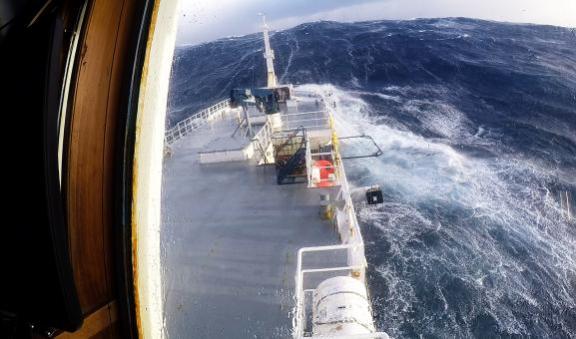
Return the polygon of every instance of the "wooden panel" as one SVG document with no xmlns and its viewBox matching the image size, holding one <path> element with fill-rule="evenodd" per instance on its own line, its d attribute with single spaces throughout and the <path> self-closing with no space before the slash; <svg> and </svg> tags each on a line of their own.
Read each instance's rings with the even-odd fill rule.
<svg viewBox="0 0 576 339">
<path fill-rule="evenodd" d="M 67 213 L 72 264 L 81 307 L 84 315 L 91 314 L 114 299 L 113 232 L 115 136 L 118 118 L 123 74 L 130 61 L 126 57 L 129 36 L 136 0 L 94 0 L 90 9 L 83 41 L 80 49 L 81 53 L 77 74 L 73 105 L 71 113 L 66 182 Z"/>
<path fill-rule="evenodd" d="M 118 338 L 119 336 L 116 326 L 111 326 L 111 324 L 117 324 L 118 314 L 116 302 L 112 302 L 102 307 L 84 319 L 84 323 L 81 329 L 73 333 L 62 333 L 55 338 L 59 339 L 63 339 L 108 338 Z"/>
</svg>

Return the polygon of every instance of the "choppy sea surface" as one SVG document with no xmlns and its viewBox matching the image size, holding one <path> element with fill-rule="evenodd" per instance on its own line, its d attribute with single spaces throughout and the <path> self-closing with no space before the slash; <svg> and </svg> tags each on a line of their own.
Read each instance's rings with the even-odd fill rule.
<svg viewBox="0 0 576 339">
<path fill-rule="evenodd" d="M 397 338 L 480 338 L 501 337 L 576 338 L 576 127 L 576 30 L 550 26 L 510 24 L 459 18 L 400 21 L 377 21 L 354 23 L 316 22 L 273 33 L 271 39 L 279 81 L 333 93 L 337 101 L 336 116 L 340 136 L 368 133 L 383 150 L 383 156 L 345 162 L 352 186 L 380 185 L 385 195 L 385 204 L 369 207 L 359 200 L 357 206 L 369 264 L 369 283 L 378 328 Z M 261 35 L 255 34 L 176 49 L 173 71 L 168 124 L 173 124 L 199 109 L 229 95 L 230 88 L 264 86 L 265 74 Z"/>
</svg>

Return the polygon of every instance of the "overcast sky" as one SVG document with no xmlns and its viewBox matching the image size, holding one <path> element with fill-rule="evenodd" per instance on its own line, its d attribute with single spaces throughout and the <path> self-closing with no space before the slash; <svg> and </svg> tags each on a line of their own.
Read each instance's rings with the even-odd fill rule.
<svg viewBox="0 0 576 339">
<path fill-rule="evenodd" d="M 546 24 L 569 27 L 576 27 L 576 0 L 180 0 L 181 4 L 180 22 L 177 45 L 197 44 L 229 36 L 239 36 L 260 31 L 260 20 L 257 14 L 261 12 L 265 13 L 270 27 L 274 30 L 286 29 L 305 22 L 328 20 L 348 22 L 383 19 L 406 19 L 440 17 L 467 17 L 501 21 Z"/>
</svg>

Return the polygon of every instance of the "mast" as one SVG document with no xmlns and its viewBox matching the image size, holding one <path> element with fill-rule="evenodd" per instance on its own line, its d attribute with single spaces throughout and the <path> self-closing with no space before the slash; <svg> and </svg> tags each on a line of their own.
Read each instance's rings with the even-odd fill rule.
<svg viewBox="0 0 576 339">
<path fill-rule="evenodd" d="M 269 28 L 267 24 L 266 25 L 265 15 L 261 14 L 262 18 L 263 25 L 263 29 L 264 43 L 265 47 L 264 56 L 266 60 L 267 72 L 267 87 L 271 88 L 277 86 L 277 78 L 275 73 L 273 61 L 274 59 L 274 52 L 271 48 L 269 38 Z"/>
</svg>

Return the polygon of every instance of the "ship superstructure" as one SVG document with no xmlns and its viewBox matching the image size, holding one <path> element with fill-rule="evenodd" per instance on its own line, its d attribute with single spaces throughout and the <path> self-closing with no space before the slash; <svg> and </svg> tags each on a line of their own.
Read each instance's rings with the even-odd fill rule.
<svg viewBox="0 0 576 339">
<path fill-rule="evenodd" d="M 330 93 L 305 91 L 295 86 L 277 84 L 273 65 L 274 53 L 270 44 L 267 26 L 264 21 L 264 55 L 267 67 L 267 88 L 234 89 L 230 97 L 184 119 L 166 132 L 165 141 L 167 148 L 164 168 L 162 245 L 165 325 L 169 336 L 180 337 L 192 335 L 205 338 L 235 338 L 240 337 L 387 338 L 387 334 L 375 331 L 366 283 L 364 245 L 350 193 L 331 110 L 336 105 Z"/>
</svg>

